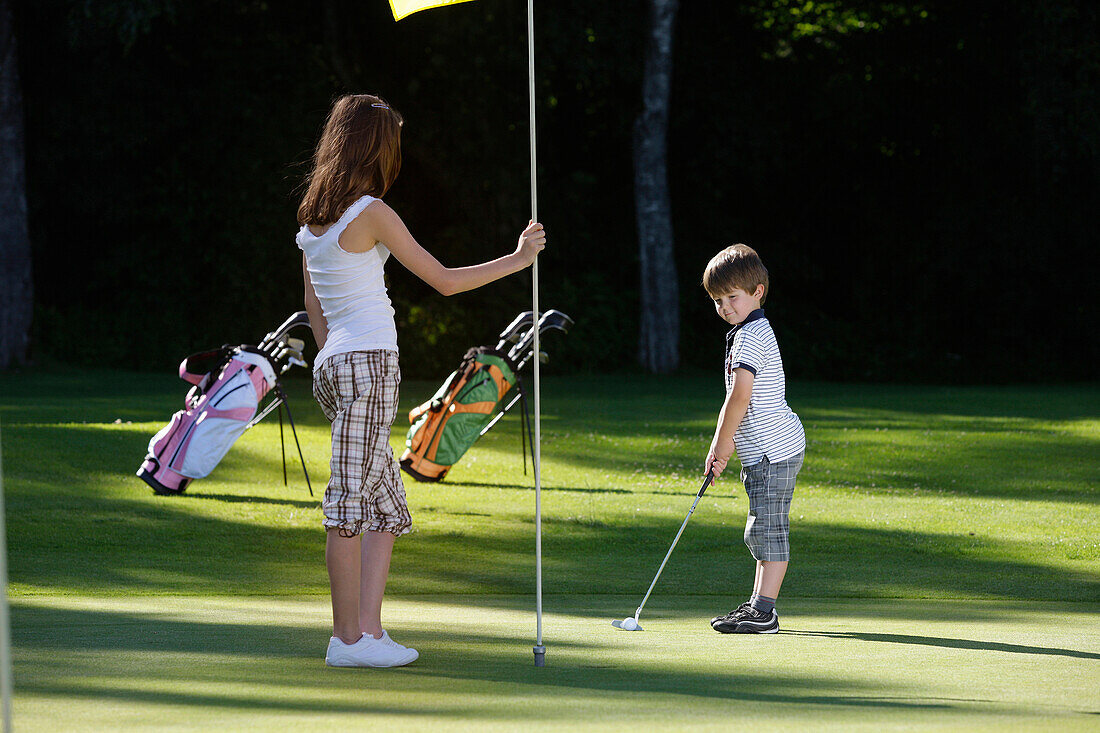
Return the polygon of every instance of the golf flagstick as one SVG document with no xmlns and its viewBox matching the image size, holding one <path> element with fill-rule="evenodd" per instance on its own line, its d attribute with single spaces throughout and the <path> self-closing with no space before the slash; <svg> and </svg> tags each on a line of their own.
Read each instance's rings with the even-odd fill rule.
<svg viewBox="0 0 1100 733">
<path fill-rule="evenodd" d="M 11 645 L 9 615 L 7 572 L 7 557 L 5 512 L 2 471 L 2 458 L 0 458 L 0 585 L 2 585 L 3 596 L 0 600 L 0 692 L 4 733 L 12 731 L 12 710 L 11 701 L 13 688 L 11 654 Z"/>
<path fill-rule="evenodd" d="M 534 408 L 535 416 L 533 441 L 533 454 L 535 482 L 536 568 L 536 596 L 537 638 L 533 649 L 536 668 L 545 665 L 545 648 L 542 642 L 542 564 L 541 541 L 541 515 L 540 432 L 541 424 L 539 356 L 539 333 L 537 325 L 539 318 L 538 293 L 538 262 L 537 257 L 532 265 L 532 290 L 534 346 Z M 536 126 L 534 70 L 534 45 L 533 0 L 528 0 L 528 37 L 531 191 L 531 221 L 538 221 L 537 209 Z M 413 13 L 423 10 L 468 1 L 464 0 L 389 0 L 395 22 Z"/>
<path fill-rule="evenodd" d="M 533 648 L 535 667 L 545 666 L 545 651 L 542 634 L 542 559 L 541 536 L 541 415 L 540 392 L 540 334 L 537 325 L 539 320 L 538 275 L 538 260 L 537 256 L 532 265 L 532 307 L 534 324 L 533 361 L 534 406 L 533 465 L 535 489 L 536 571 L 536 644 Z M 531 211 L 531 221 L 538 221 L 537 206 L 536 114 L 535 108 L 533 0 L 528 0 L 528 50 L 529 72 L 529 100 Z"/>
</svg>

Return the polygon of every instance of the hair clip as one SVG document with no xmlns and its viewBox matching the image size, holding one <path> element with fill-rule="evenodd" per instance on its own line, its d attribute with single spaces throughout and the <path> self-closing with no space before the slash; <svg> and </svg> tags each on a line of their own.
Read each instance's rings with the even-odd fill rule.
<svg viewBox="0 0 1100 733">
<path fill-rule="evenodd" d="M 389 105 L 372 103 L 371 107 L 375 108 L 390 109 Z"/>
</svg>

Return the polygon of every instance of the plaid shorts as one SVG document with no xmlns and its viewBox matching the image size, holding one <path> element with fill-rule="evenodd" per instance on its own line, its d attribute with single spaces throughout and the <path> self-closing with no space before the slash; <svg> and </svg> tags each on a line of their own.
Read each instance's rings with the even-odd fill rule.
<svg viewBox="0 0 1100 733">
<path fill-rule="evenodd" d="M 759 561 L 789 561 L 789 511 L 797 476 L 803 463 L 804 453 L 800 454 L 782 462 L 771 464 L 766 456 L 757 464 L 742 469 L 741 475 L 749 500 L 749 511 L 744 536 L 744 540 L 754 558 Z"/>
<path fill-rule="evenodd" d="M 411 523 L 402 479 L 389 442 L 391 428 L 396 416 L 400 375 L 397 353 L 386 349 L 337 354 L 327 359 L 314 373 L 313 393 L 332 426 L 331 476 L 322 503 L 325 527 L 338 529 L 342 536 L 355 536 L 364 531 L 387 531 L 399 536 L 410 531 Z"/>
</svg>

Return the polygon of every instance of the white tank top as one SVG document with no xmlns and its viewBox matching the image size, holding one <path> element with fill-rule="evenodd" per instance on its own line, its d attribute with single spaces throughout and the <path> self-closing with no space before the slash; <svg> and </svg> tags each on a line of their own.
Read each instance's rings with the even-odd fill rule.
<svg viewBox="0 0 1100 733">
<path fill-rule="evenodd" d="M 315 359 L 315 370 L 333 355 L 354 351 L 383 349 L 398 352 L 394 312 L 384 281 L 383 266 L 391 253 L 381 242 L 365 253 L 350 253 L 339 246 L 339 237 L 349 223 L 377 198 L 363 196 L 346 209 L 337 221 L 319 236 L 312 234 L 307 225 L 303 225 L 297 235 L 296 242 L 305 255 L 307 270 L 327 322 L 328 334 L 326 343 Z"/>
</svg>

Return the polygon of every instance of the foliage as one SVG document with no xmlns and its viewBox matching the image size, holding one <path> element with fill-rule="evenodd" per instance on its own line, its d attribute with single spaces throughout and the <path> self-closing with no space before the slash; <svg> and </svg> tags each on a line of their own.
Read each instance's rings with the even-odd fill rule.
<svg viewBox="0 0 1100 733">
<path fill-rule="evenodd" d="M 176 0 L 81 0 L 71 3 L 69 18 L 69 32 L 74 44 L 79 44 L 86 34 L 100 34 L 112 31 L 125 48 L 129 49 L 142 36 L 152 31 L 154 22 L 161 18 L 172 22 L 176 15 Z"/>
<path fill-rule="evenodd" d="M 757 0 L 737 5 L 683 3 L 677 33 L 669 155 L 681 302 L 683 361 L 710 368 L 720 356 L 722 332 L 697 284 L 712 252 L 737 239 L 756 245 L 773 272 L 769 308 L 791 373 L 845 379 L 975 381 L 1008 379 L 1025 332 L 1030 349 L 1046 355 L 1042 378 L 1086 378 L 1097 358 L 1097 310 L 1083 304 L 1092 276 L 1083 263 L 1094 248 L 1090 213 L 1098 204 L 1097 10 L 1081 0 L 979 3 Z M 39 357 L 167 369 L 189 351 L 221 343 L 254 341 L 301 303 L 294 219 L 298 185 L 329 101 L 346 89 L 380 91 L 405 114 L 405 169 L 388 199 L 427 247 L 449 265 L 463 265 L 508 252 L 529 214 L 524 7 L 505 0 L 479 0 L 393 22 L 385 2 L 195 2 L 49 0 L 16 6 L 27 121 L 28 189 L 38 311 L 33 343 Z M 565 1 L 536 9 L 540 215 L 553 238 L 543 265 L 542 304 L 571 313 L 579 327 L 554 349 L 554 370 L 629 369 L 635 362 L 639 289 L 631 181 L 630 126 L 639 106 L 645 4 Z M 389 272 L 408 375 L 440 378 L 468 346 L 487 342 L 529 299 L 523 275 L 459 299 L 442 299 L 394 264 Z M 1029 292 L 1068 294 L 1057 303 L 1021 308 L 1006 302 L 1005 291 L 1026 282 Z"/>
<path fill-rule="evenodd" d="M 812 40 L 831 51 L 837 51 L 841 47 L 837 39 L 848 34 L 878 32 L 897 25 L 904 26 L 929 19 L 929 11 L 920 3 L 874 2 L 870 3 L 836 2 L 805 0 L 760 0 L 745 4 L 745 12 L 754 22 L 755 27 L 773 34 L 776 42 L 774 57 L 784 58 L 793 54 L 794 44 L 805 39 Z M 765 54 L 764 58 L 771 58 L 774 54 Z"/>
</svg>

